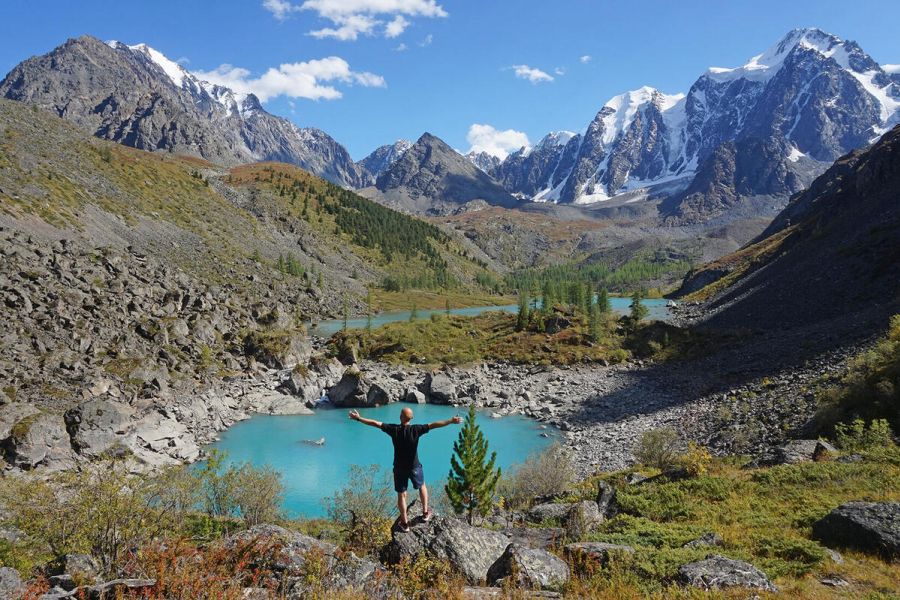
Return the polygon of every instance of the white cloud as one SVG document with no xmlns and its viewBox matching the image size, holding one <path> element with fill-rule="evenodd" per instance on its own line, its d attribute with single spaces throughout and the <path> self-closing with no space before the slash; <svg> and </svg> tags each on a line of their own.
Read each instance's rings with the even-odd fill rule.
<svg viewBox="0 0 900 600">
<path fill-rule="evenodd" d="M 404 43 L 400 43 L 394 50 L 397 52 L 402 52 L 408 50 L 408 46 Z"/>
<path fill-rule="evenodd" d="M 566 72 L 565 68 L 561 67 L 557 67 L 554 69 L 554 73 L 558 76 L 564 76 Z"/>
<path fill-rule="evenodd" d="M 390 38 L 395 38 L 402 34 L 405 29 L 411 24 L 406 18 L 401 15 L 397 15 L 393 20 L 388 23 L 385 29 L 385 37 Z"/>
<path fill-rule="evenodd" d="M 514 70 L 516 77 L 527 80 L 534 84 L 542 82 L 549 82 L 555 80 L 552 76 L 545 72 L 537 68 L 531 67 L 527 65 L 514 65 L 510 68 Z"/>
<path fill-rule="evenodd" d="M 340 57 L 333 56 L 304 62 L 282 64 L 276 68 L 270 68 L 259 77 L 251 77 L 250 70 L 225 64 L 211 71 L 197 71 L 193 73 L 201 79 L 230 88 L 239 93 L 254 93 L 263 102 L 278 96 L 318 100 L 322 99 L 329 100 L 340 98 L 342 94 L 333 84 L 339 83 L 369 87 L 385 87 L 386 83 L 383 77 L 369 72 L 358 72 L 351 70 L 350 65 Z"/>
<path fill-rule="evenodd" d="M 579 60 L 582 64 L 586 64 L 590 62 L 593 58 L 589 55 L 582 55 L 579 59 Z"/>
<path fill-rule="evenodd" d="M 270 12 L 279 20 L 284 20 L 293 12 L 301 10 L 313 11 L 321 18 L 331 22 L 332 26 L 314 30 L 308 33 L 314 37 L 321 38 L 331 38 L 347 41 L 357 40 L 360 35 L 382 35 L 387 38 L 395 38 L 402 34 L 411 23 L 410 19 L 416 17 L 435 18 L 446 17 L 447 13 L 437 0 L 305 0 L 297 5 L 287 0 L 263 0 L 263 7 Z"/>
<path fill-rule="evenodd" d="M 291 12 L 298 10 L 298 8 L 286 0 L 264 0 L 263 7 L 274 15 L 277 20 L 285 20 Z"/>
<path fill-rule="evenodd" d="M 524 146 L 531 146 L 526 133 L 510 129 L 500 131 L 488 124 L 472 124 L 469 129 L 467 139 L 470 145 L 470 152 L 486 152 L 501 159 L 505 159 L 511 151 L 515 151 Z"/>
<path fill-rule="evenodd" d="M 433 35 L 428 33 L 418 45 L 421 47 L 426 47 L 431 45 L 433 41 Z"/>
<path fill-rule="evenodd" d="M 334 21 L 340 27 L 334 28 L 324 28 L 309 32 L 309 35 L 318 38 L 332 38 L 344 41 L 355 41 L 361 35 L 371 35 L 381 22 L 371 17 L 364 15 L 350 15 Z"/>
</svg>

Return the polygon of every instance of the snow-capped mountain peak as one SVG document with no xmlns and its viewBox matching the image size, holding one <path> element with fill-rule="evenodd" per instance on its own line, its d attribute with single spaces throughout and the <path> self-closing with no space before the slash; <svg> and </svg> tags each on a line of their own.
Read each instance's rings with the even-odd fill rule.
<svg viewBox="0 0 900 600">
<path fill-rule="evenodd" d="M 816 28 L 793 29 L 768 49 L 737 68 L 711 68 L 696 81 L 687 94 L 665 94 L 649 85 L 608 99 L 585 130 L 554 153 L 542 153 L 539 161 L 522 151 L 512 154 L 494 172 L 509 191 L 539 200 L 586 203 L 606 200 L 622 193 L 662 184 L 669 190 L 685 185 L 716 157 L 728 164 L 734 161 L 735 143 L 745 139 L 762 140 L 768 157 L 788 165 L 756 193 L 776 193 L 781 187 L 793 189 L 810 173 L 852 149 L 865 145 L 900 121 L 900 66 L 882 68 L 853 41 L 847 41 Z M 749 144 L 741 145 L 741 152 L 753 152 Z M 754 159 L 748 155 L 743 164 L 751 164 Z"/>
</svg>

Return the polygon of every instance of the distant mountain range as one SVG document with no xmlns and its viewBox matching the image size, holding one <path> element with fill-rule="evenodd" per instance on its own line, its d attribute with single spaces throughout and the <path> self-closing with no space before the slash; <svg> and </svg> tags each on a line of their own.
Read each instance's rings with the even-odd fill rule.
<svg viewBox="0 0 900 600">
<path fill-rule="evenodd" d="M 739 68 L 709 68 L 685 94 L 668 95 L 647 86 L 609 99 L 582 133 L 552 132 L 536 144 L 500 159 L 485 152 L 459 153 L 428 133 L 413 144 L 403 139 L 379 148 L 356 164 L 343 146 L 317 128 L 301 128 L 264 110 L 256 97 L 203 81 L 149 46 L 100 41 L 87 35 L 69 41 L 46 55 L 28 59 L 13 69 L 0 84 L 0 97 L 37 104 L 91 131 L 94 135 L 138 148 L 195 155 L 223 165 L 272 160 L 294 164 L 347 188 L 370 188 L 369 196 L 419 214 L 444 214 L 485 204 L 512 207 L 531 201 L 608 207 L 651 203 L 656 222 L 671 226 L 707 224 L 736 213 L 753 215 L 755 203 L 778 207 L 843 154 L 871 143 L 900 120 L 900 68 L 880 66 L 856 44 L 817 29 L 797 29 Z"/>
<path fill-rule="evenodd" d="M 854 42 L 846 41 L 817 29 L 793 30 L 775 45 L 737 69 L 711 68 L 694 83 L 687 94 L 667 95 L 648 87 L 617 96 L 606 103 L 583 133 L 563 138 L 551 133 L 534 148 L 513 153 L 492 173 L 508 190 L 534 200 L 584 204 L 603 201 L 637 189 L 669 186 L 667 195 L 676 199 L 663 207 L 663 216 L 675 222 L 692 222 L 716 215 L 739 197 L 772 194 L 785 196 L 800 189 L 839 156 L 872 142 L 900 120 L 900 76 L 892 69 L 885 71 Z"/>
<path fill-rule="evenodd" d="M 89 35 L 67 41 L 46 55 L 30 58 L 16 66 L 0 83 L 0 97 L 35 104 L 85 128 L 98 137 L 144 150 L 162 150 L 197 156 L 225 166 L 262 161 L 279 161 L 294 164 L 340 185 L 357 188 L 367 184 L 369 177 L 365 170 L 354 162 L 345 148 L 321 130 L 297 127 L 289 120 L 267 113 L 253 94 L 239 94 L 228 88 L 203 81 L 157 51 L 143 44 L 131 46 L 118 42 L 105 43 Z"/>
</svg>

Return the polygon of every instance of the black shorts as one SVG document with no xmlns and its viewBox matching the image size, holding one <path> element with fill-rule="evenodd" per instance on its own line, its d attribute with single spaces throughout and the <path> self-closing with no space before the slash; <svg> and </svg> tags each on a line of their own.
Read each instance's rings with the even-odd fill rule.
<svg viewBox="0 0 900 600">
<path fill-rule="evenodd" d="M 407 491 L 410 480 L 414 489 L 417 490 L 424 484 L 424 474 L 421 464 L 415 466 L 410 470 L 399 470 L 395 468 L 393 472 L 394 476 L 394 481 L 395 491 L 399 493 Z"/>
</svg>

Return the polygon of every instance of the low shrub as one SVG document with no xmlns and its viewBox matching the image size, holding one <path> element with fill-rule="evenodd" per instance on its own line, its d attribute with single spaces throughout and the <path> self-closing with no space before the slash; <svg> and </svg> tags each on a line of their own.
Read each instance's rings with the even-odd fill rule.
<svg viewBox="0 0 900 600">
<path fill-rule="evenodd" d="M 390 530 L 393 500 L 386 490 L 391 489 L 389 474 L 376 465 L 363 466 L 351 465 L 348 484 L 325 502 L 327 512 L 330 518 L 339 524 L 344 534 L 343 548 L 362 554 L 371 554 L 390 540 Z"/>
<path fill-rule="evenodd" d="M 503 476 L 498 487 L 498 492 L 507 508 L 518 509 L 525 508 L 535 497 L 555 495 L 565 492 L 575 481 L 576 475 L 569 450 L 560 444 L 555 444 L 546 450 L 532 455 L 524 462 L 509 469 Z"/>
<path fill-rule="evenodd" d="M 893 444 L 890 425 L 886 419 L 876 419 L 867 425 L 863 419 L 856 419 L 851 424 L 841 423 L 835 424 L 835 439 L 837 444 L 842 450 L 855 451 L 868 450 L 888 446 Z"/>
<path fill-rule="evenodd" d="M 636 460 L 643 465 L 656 468 L 664 472 L 672 469 L 676 466 L 679 453 L 679 436 L 674 429 L 668 427 L 644 432 L 633 450 Z"/>
</svg>

